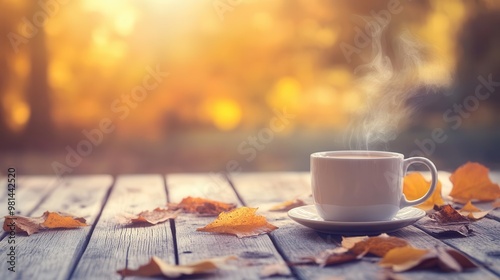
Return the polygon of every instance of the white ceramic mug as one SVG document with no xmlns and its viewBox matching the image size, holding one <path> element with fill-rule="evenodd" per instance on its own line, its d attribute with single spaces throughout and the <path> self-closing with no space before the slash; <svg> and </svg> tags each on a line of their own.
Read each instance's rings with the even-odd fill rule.
<svg viewBox="0 0 500 280">
<path fill-rule="evenodd" d="M 378 151 L 328 151 L 311 154 L 311 169 L 312 191 L 315 205 L 318 213 L 324 220 L 349 222 L 384 221 L 391 220 L 401 208 L 419 204 L 431 196 L 435 188 L 437 180 L 437 171 L 433 163 L 425 157 L 415 157 L 404 159 L 403 155 L 398 153 Z M 416 200 L 408 201 L 402 191 L 402 180 L 406 173 L 409 166 L 415 163 L 425 164 L 431 172 L 432 177 L 430 189 L 424 196 Z"/>
</svg>

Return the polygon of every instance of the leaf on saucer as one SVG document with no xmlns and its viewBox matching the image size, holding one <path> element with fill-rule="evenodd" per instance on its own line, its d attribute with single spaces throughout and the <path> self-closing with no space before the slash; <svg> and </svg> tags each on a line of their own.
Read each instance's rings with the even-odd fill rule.
<svg viewBox="0 0 500 280">
<path fill-rule="evenodd" d="M 456 201 L 464 203 L 471 200 L 490 201 L 500 198 L 500 189 L 499 185 L 492 182 L 489 177 L 489 169 L 479 163 L 469 162 L 460 167 L 449 177 L 453 185 L 450 195 Z"/>
<path fill-rule="evenodd" d="M 482 210 L 473 205 L 471 201 L 467 202 L 463 207 L 463 208 L 458 211 L 461 215 L 466 217 L 471 220 L 477 220 L 482 218 L 486 216 L 486 215 L 494 209 L 486 210 Z"/>
<path fill-rule="evenodd" d="M 388 252 L 385 256 L 379 263 L 380 266 L 391 268 L 393 271 L 398 272 L 406 271 L 416 269 L 439 269 L 446 272 L 460 272 L 466 269 L 478 267 L 473 262 L 459 252 L 452 249 L 447 249 L 439 247 L 431 250 L 412 248 L 414 247 L 404 247 L 400 248 L 396 248 Z"/>
<path fill-rule="evenodd" d="M 270 208 L 269 211 L 287 211 L 292 209 L 298 207 L 306 205 L 303 200 L 299 199 L 292 199 L 273 206 L 273 207 Z"/>
<path fill-rule="evenodd" d="M 153 277 L 162 276 L 168 278 L 178 278 L 187 275 L 195 275 L 212 273 L 223 267 L 229 260 L 237 259 L 233 256 L 230 256 L 208 259 L 185 265 L 172 265 L 155 256 L 153 256 L 148 263 L 135 270 L 125 268 L 116 272 L 123 277 L 133 276 L 146 277 Z"/>
<path fill-rule="evenodd" d="M 404 177 L 403 192 L 408 200 L 414 200 L 418 199 L 426 194 L 429 189 L 431 182 L 426 180 L 422 174 L 418 172 L 413 172 L 415 173 L 410 173 Z M 441 182 L 438 180 L 436 187 L 432 195 L 424 202 L 416 206 L 421 209 L 427 211 L 432 209 L 436 205 L 444 205 L 445 203 L 442 197 L 441 191 L 442 187 Z"/>
<path fill-rule="evenodd" d="M 362 237 L 343 237 L 342 246 L 357 255 L 364 255 L 368 253 L 381 257 L 382 257 L 389 251 L 395 248 L 409 246 L 408 242 L 400 238 L 390 236 L 385 233 L 375 237 L 364 238 Z"/>
<path fill-rule="evenodd" d="M 231 211 L 220 213 L 216 220 L 202 228 L 198 228 L 197 231 L 231 234 L 236 235 L 238 238 L 254 236 L 270 232 L 278 228 L 272 224 L 268 223 L 265 217 L 260 215 L 256 215 L 257 208 L 241 207 Z"/>
<path fill-rule="evenodd" d="M 337 265 L 340 264 L 360 260 L 364 255 L 358 255 L 354 253 L 343 247 L 336 247 L 338 248 L 330 249 L 326 250 L 320 253 L 316 256 L 307 257 L 301 258 L 307 263 L 314 263 L 320 265 L 321 267 Z"/>
<path fill-rule="evenodd" d="M 204 198 L 194 197 L 190 196 L 183 198 L 181 202 L 177 204 L 175 203 L 169 203 L 169 209 L 177 210 L 178 209 L 182 209 L 184 212 L 197 214 L 205 216 L 215 216 L 223 212 L 232 210 L 236 208 L 236 204 L 232 203 L 226 203 L 218 201 L 208 199 Z"/>
</svg>

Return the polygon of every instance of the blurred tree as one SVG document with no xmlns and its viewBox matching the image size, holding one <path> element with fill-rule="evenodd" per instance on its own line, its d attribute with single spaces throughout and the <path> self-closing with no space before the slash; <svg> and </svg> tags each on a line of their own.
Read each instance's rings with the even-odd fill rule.
<svg viewBox="0 0 500 280">
<path fill-rule="evenodd" d="M 54 129 L 51 117 L 51 103 L 47 76 L 48 58 L 46 44 L 46 38 L 43 25 L 38 27 L 38 30 L 28 43 L 30 54 L 30 60 L 31 70 L 26 91 L 27 102 L 30 108 L 30 116 L 22 136 L 26 141 L 26 148 L 44 148 L 49 147 L 54 139 Z M 27 15 L 30 17 L 36 13 L 40 8 L 35 0 L 29 6 Z"/>
</svg>

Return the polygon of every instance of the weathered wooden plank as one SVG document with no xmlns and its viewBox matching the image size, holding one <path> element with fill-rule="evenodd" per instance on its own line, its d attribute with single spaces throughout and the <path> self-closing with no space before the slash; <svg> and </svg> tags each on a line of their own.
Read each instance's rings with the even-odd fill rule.
<svg viewBox="0 0 500 280">
<path fill-rule="evenodd" d="M 157 256 L 171 263 L 175 263 L 175 254 L 173 237 L 169 221 L 152 226 L 145 225 L 129 226 L 119 225 L 117 218 L 122 214 L 136 214 L 142 211 L 155 209 L 157 207 L 166 207 L 167 197 L 163 177 L 159 175 L 126 175 L 118 177 L 85 251 L 73 274 L 71 279 L 121 279 L 116 271 L 127 267 L 135 269 L 141 265 L 146 264 L 152 256 Z"/>
<path fill-rule="evenodd" d="M 77 260 L 85 246 L 92 227 L 87 227 L 78 229 L 45 231 L 29 236 L 22 234 L 17 234 L 15 240 L 15 250 L 16 258 L 15 273 L 8 271 L 8 265 L 6 261 L 0 261 L 0 279 L 64 279 L 68 277 L 71 269 Z M 54 190 L 30 215 L 39 217 L 45 210 L 62 211 L 86 218 L 92 224 L 100 211 L 106 193 L 112 182 L 112 176 L 81 176 L 68 178 L 60 184 Z M 11 245 L 7 243 L 7 237 L 0 242 L 0 255 L 5 257 Z"/>
<path fill-rule="evenodd" d="M 235 188 L 239 194 L 247 204 L 267 208 L 270 203 L 278 203 L 295 197 L 308 192 L 309 188 L 308 182 L 304 182 L 304 178 L 309 176 L 302 173 L 295 174 L 291 173 L 248 173 L 236 174 L 231 177 Z M 340 245 L 341 237 L 336 235 L 322 234 L 291 221 L 285 213 L 263 212 L 267 217 L 280 228 L 270 234 L 288 262 L 298 262 L 302 257 L 315 256 L 323 250 L 334 248 Z M 337 266 L 321 268 L 314 266 L 297 265 L 293 268 L 298 277 L 304 279 L 314 279 L 332 277 L 346 277 L 350 279 L 368 279 L 383 278 L 384 270 L 374 263 L 363 261 L 355 263 L 349 263 Z M 497 277 L 484 269 L 481 269 L 464 273 L 445 274 L 426 271 L 419 271 L 403 273 L 403 276 L 409 279 L 448 279 L 452 277 L 456 279 L 493 279 Z M 416 247 L 427 248 L 437 245 L 444 245 L 442 242 L 413 227 L 408 227 L 390 235 L 398 236 L 407 240 Z"/>
<path fill-rule="evenodd" d="M 194 215 L 185 214 L 178 217 L 175 221 L 175 226 L 179 256 L 179 263 L 182 264 L 218 256 L 235 255 L 240 257 L 238 270 L 224 270 L 211 278 L 216 279 L 258 279 L 263 265 L 284 262 L 267 234 L 255 237 L 239 239 L 235 236 L 199 232 L 195 230 L 213 221 L 215 217 L 198 217 Z M 171 202 L 179 202 L 187 196 L 203 197 L 241 205 L 231 186 L 217 175 L 213 176 L 205 174 L 173 174 L 167 176 L 167 187 Z"/>
<path fill-rule="evenodd" d="M 56 177 L 52 176 L 23 176 L 16 179 L 15 199 L 16 205 L 16 214 L 29 215 L 38 203 L 58 185 L 58 181 Z M 2 207 L 0 207 L 0 214 L 3 222 L 3 216 L 8 215 L 7 202 L 7 197 L 2 199 Z"/>
</svg>

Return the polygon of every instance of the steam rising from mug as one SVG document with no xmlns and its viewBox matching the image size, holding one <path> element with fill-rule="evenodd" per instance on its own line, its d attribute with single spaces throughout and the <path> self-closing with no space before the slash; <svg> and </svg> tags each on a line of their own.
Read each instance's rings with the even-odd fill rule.
<svg viewBox="0 0 500 280">
<path fill-rule="evenodd" d="M 394 140 L 397 136 L 401 121 L 407 119 L 415 109 L 409 105 L 407 101 L 424 90 L 427 95 L 430 89 L 445 85 L 449 79 L 448 75 L 439 79 L 430 80 L 422 75 L 422 66 L 426 61 L 426 55 L 430 54 L 425 52 L 424 46 L 416 41 L 408 31 L 404 32 L 390 42 L 383 40 L 385 26 L 378 26 L 372 30 L 372 61 L 366 64 L 357 67 L 354 71 L 360 77 L 358 84 L 367 106 L 361 115 L 356 118 L 349 127 L 348 140 L 349 148 L 359 150 L 378 148 L 384 149 L 388 141 Z M 392 55 L 392 60 L 387 56 L 390 51 Z"/>
</svg>

